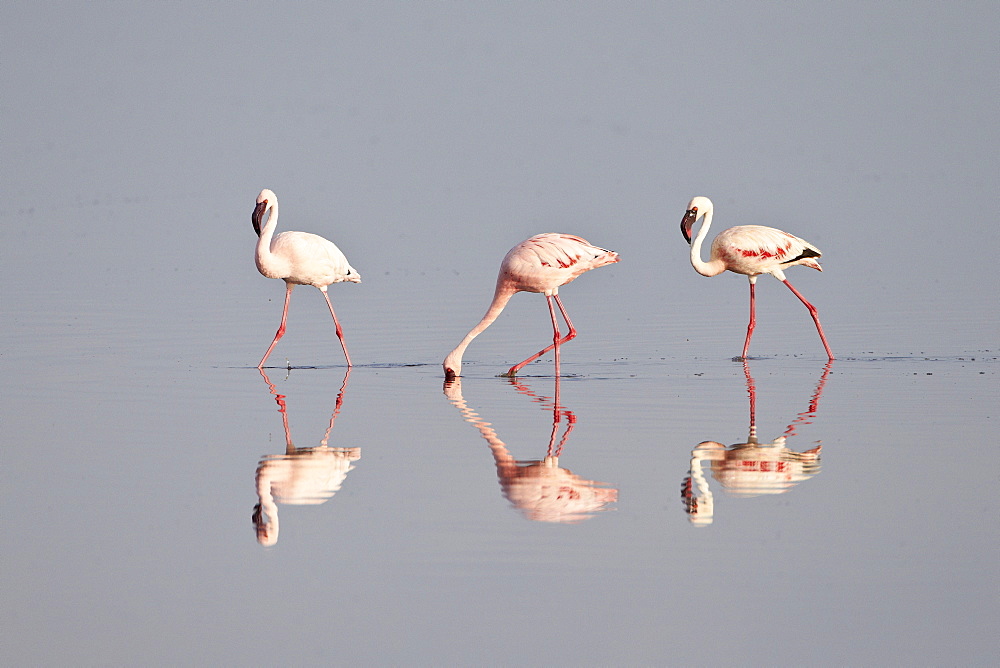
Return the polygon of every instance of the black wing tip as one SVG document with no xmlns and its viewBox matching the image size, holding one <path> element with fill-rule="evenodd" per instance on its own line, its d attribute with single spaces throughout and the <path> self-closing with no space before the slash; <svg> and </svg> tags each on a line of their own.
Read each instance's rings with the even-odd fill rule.
<svg viewBox="0 0 1000 668">
<path fill-rule="evenodd" d="M 797 261 L 802 259 L 815 258 L 819 258 L 823 255 L 818 250 L 811 248 L 805 248 L 799 255 L 791 261 Z"/>
</svg>

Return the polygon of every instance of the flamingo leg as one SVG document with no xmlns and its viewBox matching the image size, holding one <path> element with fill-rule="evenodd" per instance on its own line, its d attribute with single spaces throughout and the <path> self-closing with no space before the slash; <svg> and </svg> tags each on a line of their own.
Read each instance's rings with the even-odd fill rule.
<svg viewBox="0 0 1000 668">
<path fill-rule="evenodd" d="M 335 325 L 336 333 L 339 339 L 343 349 L 347 363 L 349 369 L 352 365 L 345 342 L 342 329 L 328 296 L 327 292 L 325 288 L 320 288 L 321 292 L 322 292 L 334 321 Z"/>
<path fill-rule="evenodd" d="M 819 335 L 830 360 L 835 359 L 824 333 L 818 315 L 818 310 L 809 302 L 805 299 L 803 295 L 786 280 L 781 281 L 792 291 L 807 308 L 816 326 Z"/>
<path fill-rule="evenodd" d="M 755 317 L 755 282 L 751 281 L 750 284 L 750 318 L 747 330 L 747 334 L 742 354 L 742 359 L 746 360 L 750 343 L 756 322 Z"/>
<path fill-rule="evenodd" d="M 567 342 L 576 336 L 577 332 L 570 319 L 567 312 L 558 295 L 547 296 L 548 303 L 553 324 L 554 334 L 553 343 L 542 350 L 514 366 L 503 376 L 510 377 L 514 377 L 518 371 L 528 364 L 534 361 L 555 348 L 557 357 L 556 364 L 557 367 L 556 372 L 557 378 L 559 373 L 558 364 L 558 347 Z M 565 337 L 560 339 L 560 334 L 556 318 L 552 304 L 552 299 L 554 299 L 569 329 Z"/>
<path fill-rule="evenodd" d="M 558 381 L 560 374 L 560 334 L 559 327 L 553 303 L 553 298 L 547 295 L 547 303 L 553 327 L 554 366 L 555 377 Z"/>
<path fill-rule="evenodd" d="M 266 352 L 258 365 L 258 369 L 262 369 L 265 362 L 278 342 L 282 337 L 286 330 L 287 315 L 291 294 L 294 287 L 294 283 L 286 283 L 286 292 L 281 322 L 274 338 Z"/>
</svg>

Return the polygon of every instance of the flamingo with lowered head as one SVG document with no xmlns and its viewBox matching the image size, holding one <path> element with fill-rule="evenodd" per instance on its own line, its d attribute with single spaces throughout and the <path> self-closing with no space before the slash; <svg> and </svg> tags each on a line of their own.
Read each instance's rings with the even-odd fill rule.
<svg viewBox="0 0 1000 668">
<path fill-rule="evenodd" d="M 712 277 L 727 270 L 748 276 L 750 287 L 750 319 L 741 359 L 746 359 L 755 324 L 755 284 L 758 274 L 770 274 L 785 284 L 809 310 L 829 359 L 834 357 L 823 331 L 816 308 L 795 288 L 786 280 L 783 270 L 798 264 L 823 271 L 817 260 L 821 255 L 819 249 L 802 239 L 778 229 L 756 225 L 736 226 L 720 232 L 712 242 L 709 262 L 701 260 L 701 248 L 712 222 L 713 204 L 707 197 L 699 196 L 690 201 L 680 227 L 685 239 L 691 244 L 690 259 L 695 270 L 701 275 Z M 699 217 L 704 219 L 696 236 L 692 242 L 691 229 Z"/>
<path fill-rule="evenodd" d="M 464 352 L 473 339 L 493 323 L 514 294 L 520 291 L 541 293 L 546 296 L 554 332 L 553 343 L 544 349 L 512 367 L 504 375 L 513 378 L 522 367 L 555 349 L 555 375 L 559 376 L 560 346 L 575 337 L 577 333 L 558 295 L 558 288 L 570 282 L 589 270 L 618 262 L 619 258 L 616 252 L 594 246 L 578 236 L 555 233 L 544 233 L 532 237 L 514 246 L 503 259 L 497 280 L 493 301 L 482 319 L 444 360 L 443 367 L 446 378 L 454 378 L 461 375 L 462 360 Z M 558 306 L 569 330 L 565 337 L 561 338 L 553 302 Z"/>
<path fill-rule="evenodd" d="M 281 323 L 273 340 L 257 367 L 262 368 L 278 341 L 285 333 L 290 296 L 295 285 L 312 285 L 322 292 L 334 321 L 337 335 L 341 343 L 349 368 L 351 363 L 341 327 L 327 293 L 327 286 L 339 282 L 361 282 L 358 272 L 350 266 L 345 256 L 335 244 L 320 236 L 310 233 L 291 231 L 274 234 L 278 218 L 278 201 L 273 191 L 264 188 L 259 194 L 252 217 L 252 224 L 259 237 L 255 254 L 256 265 L 261 274 L 268 278 L 277 278 L 286 281 L 286 292 Z M 263 226 L 261 222 L 265 213 L 269 214 Z"/>
</svg>

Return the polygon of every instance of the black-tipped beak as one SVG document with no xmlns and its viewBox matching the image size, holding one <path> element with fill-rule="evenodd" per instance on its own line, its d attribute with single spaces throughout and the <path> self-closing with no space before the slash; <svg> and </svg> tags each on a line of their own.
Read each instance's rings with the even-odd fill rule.
<svg viewBox="0 0 1000 668">
<path fill-rule="evenodd" d="M 252 223 L 254 229 L 259 238 L 261 232 L 261 220 L 267 207 L 267 200 L 258 203 L 257 204 L 252 215 Z"/>
<path fill-rule="evenodd" d="M 691 231 L 693 226 L 697 219 L 697 207 L 687 210 L 680 224 L 681 231 L 687 242 L 690 244 L 692 239 Z"/>
</svg>

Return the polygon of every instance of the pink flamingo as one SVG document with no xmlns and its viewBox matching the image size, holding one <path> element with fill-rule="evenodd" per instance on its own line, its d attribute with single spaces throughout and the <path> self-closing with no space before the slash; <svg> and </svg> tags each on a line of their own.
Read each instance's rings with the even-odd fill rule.
<svg viewBox="0 0 1000 668">
<path fill-rule="evenodd" d="M 553 343 L 544 349 L 510 368 L 504 376 L 513 377 L 523 367 L 555 348 L 555 374 L 559 375 L 559 346 L 575 337 L 577 333 L 558 295 L 558 288 L 572 281 L 587 271 L 619 261 L 618 253 L 594 246 L 578 236 L 554 233 L 546 233 L 534 236 L 514 246 L 503 259 L 497 280 L 493 301 L 482 319 L 444 360 L 443 366 L 446 379 L 461 376 L 462 356 L 471 341 L 494 322 L 514 294 L 520 291 L 541 293 L 546 295 L 554 332 Z M 569 330 L 565 337 L 561 338 L 554 307 L 553 300 L 560 310 Z"/>
<path fill-rule="evenodd" d="M 295 285 L 313 285 L 322 292 L 334 321 L 337 335 L 341 343 L 349 368 L 352 366 L 340 324 L 327 294 L 327 285 L 338 282 L 361 282 L 358 272 L 350 266 L 345 256 L 335 244 L 320 236 L 306 232 L 288 231 L 274 235 L 279 213 L 276 195 L 270 189 L 264 189 L 258 196 L 252 218 L 252 224 L 259 237 L 255 254 L 256 267 L 264 277 L 283 279 L 286 283 L 286 292 L 281 323 L 274 338 L 257 367 L 262 368 L 278 341 L 285 333 L 290 296 Z M 262 229 L 261 222 L 266 211 L 269 215 Z"/>
<path fill-rule="evenodd" d="M 712 222 L 713 204 L 708 198 L 699 196 L 692 199 L 681 222 L 681 232 L 691 245 L 690 259 L 695 270 L 701 275 L 712 277 L 727 270 L 748 276 L 750 287 L 750 318 L 742 358 L 746 359 L 755 323 L 755 284 L 758 274 L 770 274 L 785 284 L 808 309 L 830 360 L 834 357 L 823 331 L 816 308 L 795 288 L 786 280 L 783 270 L 795 265 L 802 265 L 823 271 L 816 259 L 822 256 L 820 250 L 804 240 L 781 230 L 764 226 L 750 225 L 733 227 L 723 231 L 712 242 L 709 262 L 701 261 L 701 248 Z M 692 243 L 691 230 L 696 221 L 705 218 Z"/>
</svg>

